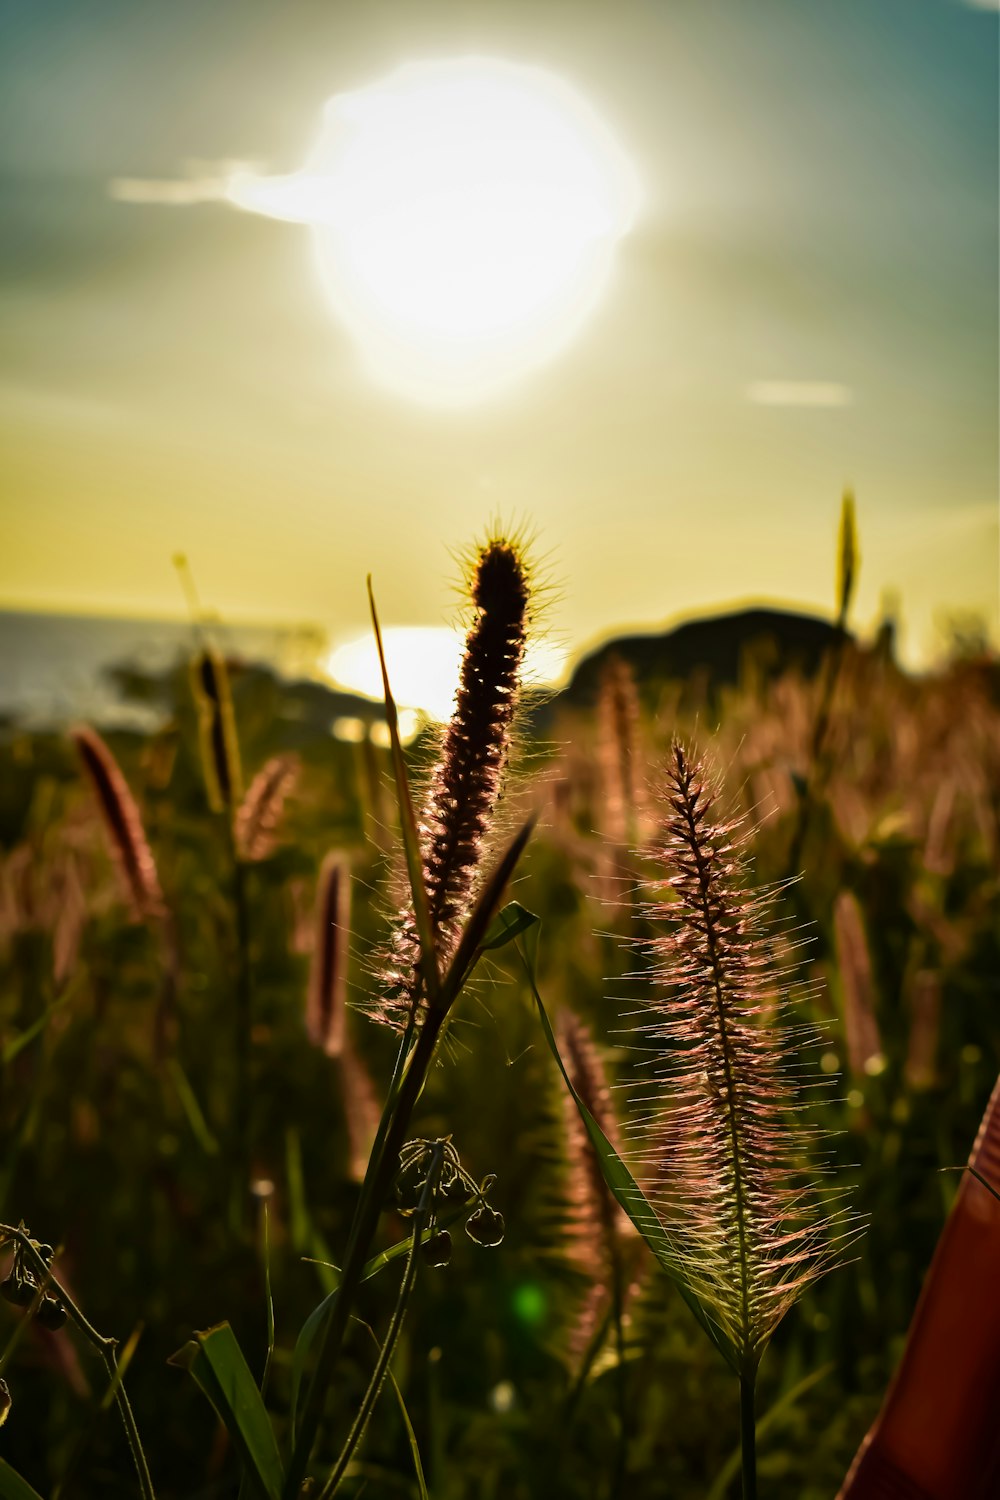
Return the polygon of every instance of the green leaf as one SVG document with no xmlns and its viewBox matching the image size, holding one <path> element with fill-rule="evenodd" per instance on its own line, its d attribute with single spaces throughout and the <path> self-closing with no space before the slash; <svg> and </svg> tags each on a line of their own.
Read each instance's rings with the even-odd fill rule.
<svg viewBox="0 0 1000 1500">
<path fill-rule="evenodd" d="M 513 900 L 505 906 L 492 922 L 479 946 L 481 950 L 498 949 L 505 946 L 540 921 L 540 918 Z"/>
<path fill-rule="evenodd" d="M 0 1500 L 41 1500 L 39 1493 L 0 1457 Z"/>
<path fill-rule="evenodd" d="M 212 1404 L 231 1437 L 258 1495 L 267 1500 L 281 1500 L 284 1475 L 279 1452 L 270 1420 L 248 1365 L 228 1323 L 224 1323 L 200 1333 L 171 1358 L 170 1363 L 187 1369 Z"/>
<path fill-rule="evenodd" d="M 4 1044 L 0 1058 L 0 1064 L 7 1066 L 45 1029 L 56 1012 L 66 1005 L 71 996 L 68 991 L 47 1007 L 39 1017 L 23 1031 L 11 1038 Z"/>
<path fill-rule="evenodd" d="M 640 1233 L 661 1267 L 676 1285 L 682 1297 L 709 1338 L 734 1370 L 739 1370 L 738 1354 L 733 1344 L 683 1277 L 679 1250 L 625 1164 L 574 1087 L 562 1059 L 543 1004 L 535 983 L 533 969 L 518 942 L 517 947 L 538 1011 L 544 1034 L 567 1088 L 576 1104 L 607 1186 Z"/>
<path fill-rule="evenodd" d="M 290 1407 L 290 1428 L 294 1443 L 298 1422 L 298 1403 L 306 1360 L 314 1339 L 331 1309 L 337 1293 L 334 1289 L 309 1314 L 301 1328 L 293 1351 L 292 1363 Z"/>
</svg>

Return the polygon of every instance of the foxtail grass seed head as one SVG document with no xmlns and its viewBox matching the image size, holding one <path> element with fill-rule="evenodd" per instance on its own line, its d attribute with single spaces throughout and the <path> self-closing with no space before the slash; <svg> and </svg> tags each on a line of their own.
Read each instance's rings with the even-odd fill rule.
<svg viewBox="0 0 1000 1500">
<path fill-rule="evenodd" d="M 834 907 L 835 948 L 843 1002 L 843 1021 L 847 1054 L 851 1073 L 857 1078 L 882 1071 L 884 1061 L 875 1008 L 873 970 L 860 906 L 853 892 L 845 890 L 838 894 Z"/>
<path fill-rule="evenodd" d="M 838 545 L 838 568 L 837 591 L 839 618 L 841 624 L 845 624 L 860 564 L 857 535 L 854 493 L 848 488 L 842 498 Z"/>
<path fill-rule="evenodd" d="M 639 793 L 639 700 L 633 673 L 628 663 L 613 652 L 605 662 L 601 675 L 597 705 L 600 740 L 599 753 L 605 796 L 607 833 L 618 845 L 631 845 L 636 842 Z"/>
<path fill-rule="evenodd" d="M 905 1079 L 910 1088 L 919 1091 L 933 1087 L 937 1078 L 937 1058 L 940 1034 L 941 1012 L 941 982 L 939 974 L 933 970 L 921 969 L 913 977 L 910 987 L 910 1026 L 904 1070 Z"/>
<path fill-rule="evenodd" d="M 381 1111 L 371 1075 L 345 1027 L 340 1051 L 334 1061 L 347 1131 L 349 1157 L 348 1168 L 351 1179 L 359 1183 L 363 1181 L 373 1143 L 378 1129 Z"/>
<path fill-rule="evenodd" d="M 94 789 L 111 848 L 123 879 L 133 916 L 136 921 L 150 921 L 164 916 L 165 905 L 153 855 L 146 837 L 139 808 L 111 751 L 100 735 L 86 725 L 72 730 L 72 736 L 86 773 Z"/>
<path fill-rule="evenodd" d="M 519 545 L 500 535 L 485 542 L 474 555 L 470 591 L 475 614 L 466 639 L 455 706 L 430 783 L 420 819 L 423 874 L 439 960 L 445 966 L 455 950 L 461 926 L 474 897 L 489 828 L 501 791 L 508 757 L 529 615 L 529 574 Z M 375 1018 L 401 1030 L 424 1003 L 423 982 L 419 967 L 419 941 L 412 909 L 405 911 L 397 928 L 382 978 L 381 991 L 371 1010 Z"/>
<path fill-rule="evenodd" d="M 256 775 L 236 812 L 235 823 L 236 846 L 241 858 L 250 861 L 259 861 L 268 857 L 274 850 L 285 803 L 299 777 L 300 765 L 298 757 L 292 754 L 282 754 L 271 758 Z"/>
<path fill-rule="evenodd" d="M 636 1232 L 631 1221 L 610 1194 L 574 1100 L 565 1092 L 563 1102 L 568 1152 L 571 1253 L 582 1269 L 595 1277 L 605 1275 L 615 1236 L 632 1237 Z M 566 1009 L 561 1012 L 557 1029 L 559 1045 L 572 1085 L 617 1152 L 621 1150 L 619 1127 L 603 1065 L 587 1026 Z"/>
<path fill-rule="evenodd" d="M 223 657 L 211 647 L 204 647 L 192 662 L 191 680 L 199 721 L 199 737 L 204 776 L 210 805 L 213 811 L 218 813 L 236 808 L 242 796 L 242 775 L 239 747 L 227 668 Z"/>
<path fill-rule="evenodd" d="M 655 990 L 646 1028 L 654 1049 L 652 1063 L 657 1086 L 634 1123 L 652 1174 L 660 1185 L 654 1204 L 677 1249 L 679 1272 L 731 1344 L 744 1371 L 752 1373 L 774 1329 L 805 1286 L 835 1262 L 850 1224 L 830 1208 L 813 1169 L 815 1133 L 807 1123 L 793 1123 L 805 1104 L 799 1058 L 813 1037 L 776 1020 L 789 991 L 772 953 L 766 924 L 774 892 L 747 889 L 743 823 L 720 814 L 720 788 L 677 742 L 666 765 L 664 826 L 657 854 L 664 869 L 667 895 L 649 904 L 646 915 L 659 933 L 646 942 Z"/>
<path fill-rule="evenodd" d="M 309 1039 L 332 1057 L 340 1057 L 344 1049 L 346 1029 L 347 962 L 350 922 L 350 885 L 347 867 L 341 855 L 332 851 L 323 862 L 317 891 L 315 939 L 310 975 L 306 1020 Z"/>
<path fill-rule="evenodd" d="M 567 1182 L 567 1250 L 570 1261 L 590 1282 L 567 1330 L 567 1350 L 572 1367 L 577 1367 L 614 1302 L 616 1281 L 622 1310 L 638 1286 L 635 1273 L 643 1247 L 634 1224 L 611 1195 L 574 1100 L 566 1091 L 562 1095 L 569 1172 Z M 559 1047 L 574 1089 L 616 1151 L 621 1152 L 620 1130 L 603 1063 L 587 1026 L 568 1010 L 562 1010 L 557 1028 Z"/>
</svg>

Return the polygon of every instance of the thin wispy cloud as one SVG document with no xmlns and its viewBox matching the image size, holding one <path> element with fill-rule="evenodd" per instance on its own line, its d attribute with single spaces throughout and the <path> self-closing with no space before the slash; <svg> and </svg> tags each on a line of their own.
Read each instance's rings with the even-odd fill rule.
<svg viewBox="0 0 1000 1500">
<path fill-rule="evenodd" d="M 259 164 L 240 160 L 192 161 L 185 164 L 185 176 L 173 178 L 114 177 L 107 184 L 108 195 L 116 201 L 133 204 L 184 207 L 211 202 L 226 201 L 233 178 L 243 173 L 259 170 Z"/>
<path fill-rule="evenodd" d="M 837 382 L 792 380 L 766 380 L 752 382 L 746 389 L 746 399 L 753 404 L 772 407 L 841 408 L 851 405 L 854 399 L 854 393 L 850 387 Z"/>
</svg>

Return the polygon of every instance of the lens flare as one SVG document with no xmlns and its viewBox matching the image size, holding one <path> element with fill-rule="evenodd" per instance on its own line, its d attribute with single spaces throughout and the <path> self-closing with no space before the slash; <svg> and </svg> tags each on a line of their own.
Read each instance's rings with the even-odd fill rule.
<svg viewBox="0 0 1000 1500">
<path fill-rule="evenodd" d="M 595 111 L 564 82 L 542 70 L 482 58 L 410 63 L 366 89 L 334 96 L 326 106 L 322 133 L 303 171 L 281 179 L 235 175 L 226 195 L 238 207 L 313 226 L 322 282 L 334 310 L 355 336 L 371 373 L 389 385 L 427 404 L 465 405 L 483 399 L 554 355 L 572 339 L 608 283 L 617 243 L 633 224 L 639 197 L 635 170 Z"/>
</svg>

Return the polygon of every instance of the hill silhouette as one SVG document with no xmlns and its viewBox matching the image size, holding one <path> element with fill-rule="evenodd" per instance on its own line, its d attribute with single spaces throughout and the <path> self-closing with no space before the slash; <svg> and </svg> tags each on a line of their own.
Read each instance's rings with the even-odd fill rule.
<svg viewBox="0 0 1000 1500">
<path fill-rule="evenodd" d="M 568 683 L 554 701 L 575 707 L 586 707 L 594 701 L 605 663 L 613 654 L 629 664 L 639 684 L 700 678 L 708 689 L 737 684 L 750 656 L 758 670 L 770 677 L 795 667 L 806 676 L 814 675 L 824 655 L 837 636 L 837 626 L 826 620 L 801 613 L 760 607 L 689 620 L 667 631 L 630 634 L 610 639 L 579 660 Z"/>
</svg>

